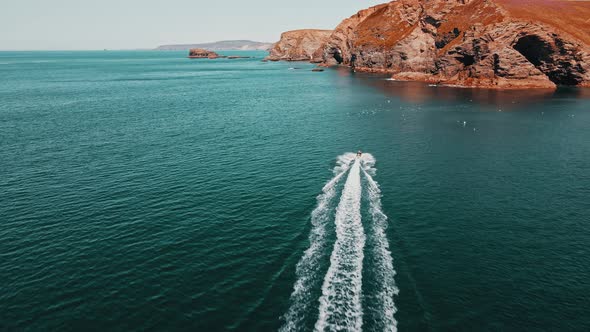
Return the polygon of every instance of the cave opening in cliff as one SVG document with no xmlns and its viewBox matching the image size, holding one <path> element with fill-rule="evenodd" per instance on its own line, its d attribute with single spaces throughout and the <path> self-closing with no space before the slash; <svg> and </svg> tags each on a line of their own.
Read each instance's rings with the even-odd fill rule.
<svg viewBox="0 0 590 332">
<path fill-rule="evenodd" d="M 580 77 L 575 72 L 575 68 L 567 61 L 558 61 L 554 56 L 556 52 L 555 51 L 548 42 L 535 35 L 527 35 L 518 40 L 513 47 L 538 69 L 546 75 L 553 83 L 560 85 L 575 85 L 579 83 Z"/>
<path fill-rule="evenodd" d="M 340 49 L 333 49 L 332 52 L 333 57 L 337 62 L 338 64 L 342 64 L 343 60 L 342 53 Z"/>
<path fill-rule="evenodd" d="M 514 46 L 514 49 L 520 53 L 531 63 L 536 66 L 540 66 L 545 62 L 549 62 L 553 52 L 549 44 L 543 40 L 539 36 L 533 35 L 529 35 L 519 39 Z"/>
</svg>

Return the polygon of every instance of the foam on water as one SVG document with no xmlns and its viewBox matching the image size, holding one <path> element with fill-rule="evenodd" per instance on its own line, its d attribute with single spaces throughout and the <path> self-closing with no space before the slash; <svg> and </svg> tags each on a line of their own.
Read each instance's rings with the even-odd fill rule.
<svg viewBox="0 0 590 332">
<path fill-rule="evenodd" d="M 360 159 L 356 159 L 349 172 L 335 216 L 336 232 L 336 241 L 330 259 L 330 266 L 324 280 L 320 299 L 319 316 L 315 326 L 316 331 L 333 330 L 362 330 L 363 314 L 361 301 L 362 285 L 362 265 L 364 256 L 363 252 L 365 241 L 365 236 L 362 224 L 360 211 L 362 190 L 360 177 L 361 167 Z"/>
<path fill-rule="evenodd" d="M 394 303 L 394 297 L 398 292 L 394 279 L 395 272 L 387 238 L 385 233 L 388 220 L 381 207 L 381 192 L 378 184 L 373 178 L 376 171 L 374 167 L 375 159 L 372 155 L 365 153 L 358 159 L 354 153 L 347 153 L 337 157 L 337 164 L 334 168 L 334 177 L 326 183 L 317 199 L 317 205 L 311 216 L 312 228 L 310 236 L 310 247 L 305 251 L 296 268 L 297 279 L 291 297 L 291 306 L 283 317 L 285 322 L 279 331 L 301 331 L 306 329 L 309 316 L 315 305 L 313 287 L 318 287 L 320 262 L 329 251 L 327 240 L 327 225 L 331 218 L 332 204 L 337 192 L 336 185 L 348 173 L 335 214 L 336 240 L 330 258 L 330 265 L 323 281 L 319 305 L 318 319 L 315 325 L 315 331 L 355 330 L 360 332 L 363 324 L 362 283 L 364 251 L 366 238 L 361 219 L 361 198 L 364 190 L 368 196 L 370 219 L 368 230 L 371 242 L 371 266 L 367 266 L 374 273 L 377 290 L 366 295 L 371 299 L 371 312 L 375 312 L 374 330 L 397 331 L 397 322 L 394 317 L 397 310 Z M 367 189 L 363 189 L 361 176 L 365 176 Z"/>
<path fill-rule="evenodd" d="M 309 238 L 310 246 L 304 253 L 297 265 L 296 270 L 297 279 L 294 285 L 294 289 L 291 295 L 291 305 L 287 312 L 282 318 L 286 321 L 279 331 L 296 331 L 304 329 L 304 322 L 306 318 L 306 314 L 310 312 L 310 306 L 316 303 L 312 299 L 310 290 L 315 282 L 321 277 L 318 274 L 319 262 L 326 250 L 326 225 L 329 220 L 330 214 L 330 205 L 336 194 L 336 186 L 350 167 L 350 165 L 355 156 L 353 153 L 347 153 L 337 157 L 337 163 L 333 170 L 334 176 L 331 180 L 326 183 L 317 199 L 317 205 L 311 215 L 312 229 Z"/>
<path fill-rule="evenodd" d="M 378 184 L 371 176 L 376 171 L 373 167 L 375 160 L 371 155 L 367 155 L 364 165 L 363 172 L 367 180 L 368 186 L 367 190 L 370 204 L 369 210 L 372 218 L 370 234 L 375 244 L 372 255 L 373 254 L 376 264 L 372 267 L 375 271 L 377 286 L 376 301 L 375 305 L 379 313 L 377 316 L 379 321 L 375 322 L 377 325 L 377 329 L 385 331 L 397 331 L 397 322 L 394 317 L 397 310 L 395 306 L 393 298 L 399 291 L 395 284 L 394 277 L 396 273 L 394 268 L 388 241 L 385 233 L 388 223 L 388 219 L 382 210 L 381 203 L 381 192 Z"/>
</svg>

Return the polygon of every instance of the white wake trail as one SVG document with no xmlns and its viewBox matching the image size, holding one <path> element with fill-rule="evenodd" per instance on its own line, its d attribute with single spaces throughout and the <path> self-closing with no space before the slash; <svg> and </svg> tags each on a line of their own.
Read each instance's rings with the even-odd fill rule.
<svg viewBox="0 0 590 332">
<path fill-rule="evenodd" d="M 362 192 L 360 175 L 361 169 L 360 160 L 356 159 L 349 172 L 335 216 L 336 232 L 336 241 L 330 259 L 330 266 L 324 280 L 320 299 L 319 316 L 315 326 L 315 331 L 338 331 L 347 330 L 360 331 L 363 323 L 363 314 L 361 301 L 362 285 L 362 266 L 364 255 L 365 236 L 361 220 L 361 196 Z"/>
<path fill-rule="evenodd" d="M 294 285 L 294 289 L 290 298 L 291 306 L 282 318 L 286 321 L 280 329 L 281 332 L 294 331 L 301 331 L 305 330 L 305 321 L 309 312 L 311 312 L 311 307 L 316 303 L 313 299 L 311 290 L 321 276 L 318 272 L 320 266 L 320 262 L 326 252 L 326 226 L 330 218 L 330 206 L 336 194 L 336 186 L 349 169 L 352 162 L 355 156 L 353 153 L 348 153 L 338 157 L 336 166 L 334 168 L 334 177 L 324 185 L 321 195 L 318 195 L 316 208 L 312 211 L 311 218 L 312 229 L 309 238 L 310 246 L 304 253 L 296 267 L 296 273 L 297 279 Z"/>
<path fill-rule="evenodd" d="M 376 266 L 374 266 L 377 278 L 378 290 L 376 296 L 379 321 L 377 323 L 382 331 L 397 331 L 397 322 L 394 317 L 397 310 L 395 306 L 393 298 L 399 291 L 395 284 L 394 277 L 396 273 L 393 265 L 393 261 L 385 231 L 388 225 L 388 219 L 382 210 L 381 201 L 381 192 L 378 183 L 370 176 L 376 171 L 373 167 L 375 160 L 371 155 L 368 155 L 364 164 L 363 173 L 367 180 L 370 205 L 369 209 L 372 217 L 372 223 L 371 234 L 372 238 L 375 243 L 373 250 Z"/>
</svg>

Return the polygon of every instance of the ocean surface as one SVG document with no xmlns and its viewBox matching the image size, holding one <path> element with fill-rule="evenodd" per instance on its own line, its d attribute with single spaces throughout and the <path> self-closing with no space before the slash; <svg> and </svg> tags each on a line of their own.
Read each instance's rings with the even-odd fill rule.
<svg viewBox="0 0 590 332">
<path fill-rule="evenodd" d="M 0 52 L 0 331 L 294 331 L 347 329 L 417 331 L 590 331 L 590 89 L 503 91 L 464 89 L 391 81 L 382 76 L 354 73 L 342 68 L 311 73 L 312 64 L 263 62 L 264 52 L 224 52 L 254 56 L 250 59 L 188 60 L 184 52 L 128 51 L 89 52 Z"/>
</svg>

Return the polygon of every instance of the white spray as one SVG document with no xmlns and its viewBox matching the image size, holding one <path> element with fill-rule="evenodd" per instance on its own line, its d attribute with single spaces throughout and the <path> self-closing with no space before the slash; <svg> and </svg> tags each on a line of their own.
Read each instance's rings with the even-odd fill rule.
<svg viewBox="0 0 590 332">
<path fill-rule="evenodd" d="M 330 217 L 330 206 L 336 194 L 336 186 L 344 175 L 348 170 L 355 156 L 353 153 L 347 153 L 338 157 L 336 166 L 334 168 L 334 177 L 323 187 L 322 192 L 317 198 L 317 205 L 311 215 L 311 219 L 312 229 L 309 238 L 310 246 L 304 253 L 297 265 L 296 270 L 297 279 L 290 299 L 291 305 L 287 312 L 283 317 L 285 321 L 284 325 L 279 330 L 283 332 L 290 331 L 299 331 L 304 329 L 304 324 L 307 314 L 311 311 L 310 307 L 316 303 L 312 298 L 311 289 L 320 276 L 318 275 L 319 263 L 324 253 L 327 253 L 326 242 L 326 226 Z"/>
<path fill-rule="evenodd" d="M 376 298 L 380 321 L 376 322 L 382 331 L 397 331 L 397 322 L 394 317 L 397 310 L 395 306 L 393 298 L 399 291 L 395 284 L 394 277 L 396 273 L 393 266 L 393 262 L 387 238 L 385 233 L 388 223 L 388 219 L 382 210 L 381 203 L 381 192 L 378 184 L 372 177 L 376 171 L 373 167 L 375 160 L 371 155 L 367 155 L 364 165 L 363 172 L 367 180 L 370 205 L 369 210 L 372 218 L 371 229 L 371 235 L 375 243 L 373 250 L 376 266 L 372 267 L 376 270 L 378 290 Z"/>
<path fill-rule="evenodd" d="M 316 331 L 333 330 L 351 330 L 360 331 L 362 327 L 363 315 L 361 300 L 362 286 L 362 266 L 364 255 L 365 234 L 362 226 L 360 209 L 361 205 L 361 198 L 360 159 L 357 158 L 350 170 L 335 216 L 336 232 L 336 241 L 330 259 L 330 266 L 324 280 L 320 302 L 318 320 L 315 325 Z"/>
<path fill-rule="evenodd" d="M 319 300 L 319 314 L 315 327 L 315 331 L 361 331 L 363 322 L 362 293 L 362 277 L 364 253 L 366 238 L 361 219 L 362 175 L 366 178 L 366 192 L 368 197 L 371 220 L 368 224 L 371 247 L 371 268 L 376 278 L 376 291 L 370 295 L 372 307 L 376 313 L 373 330 L 397 331 L 397 322 L 394 317 L 396 310 L 393 297 L 399 293 L 394 280 L 395 272 L 386 232 L 388 220 L 381 207 L 381 192 L 378 184 L 373 178 L 376 171 L 374 167 L 375 160 L 371 154 L 364 154 L 359 158 L 352 153 L 348 153 L 339 157 L 334 172 L 334 176 L 323 188 L 322 194 L 317 197 L 317 206 L 311 214 L 312 229 L 310 236 L 310 246 L 303 255 L 296 268 L 297 278 L 291 298 L 291 306 L 284 316 L 285 323 L 279 331 L 302 331 L 306 329 L 306 323 L 315 304 L 312 289 L 320 285 L 320 263 L 329 251 L 327 240 L 327 225 L 331 218 L 331 209 L 337 191 L 336 186 L 345 175 L 349 171 L 336 212 L 335 220 L 336 240 L 330 258 L 330 265 L 322 283 L 322 294 Z"/>
</svg>

